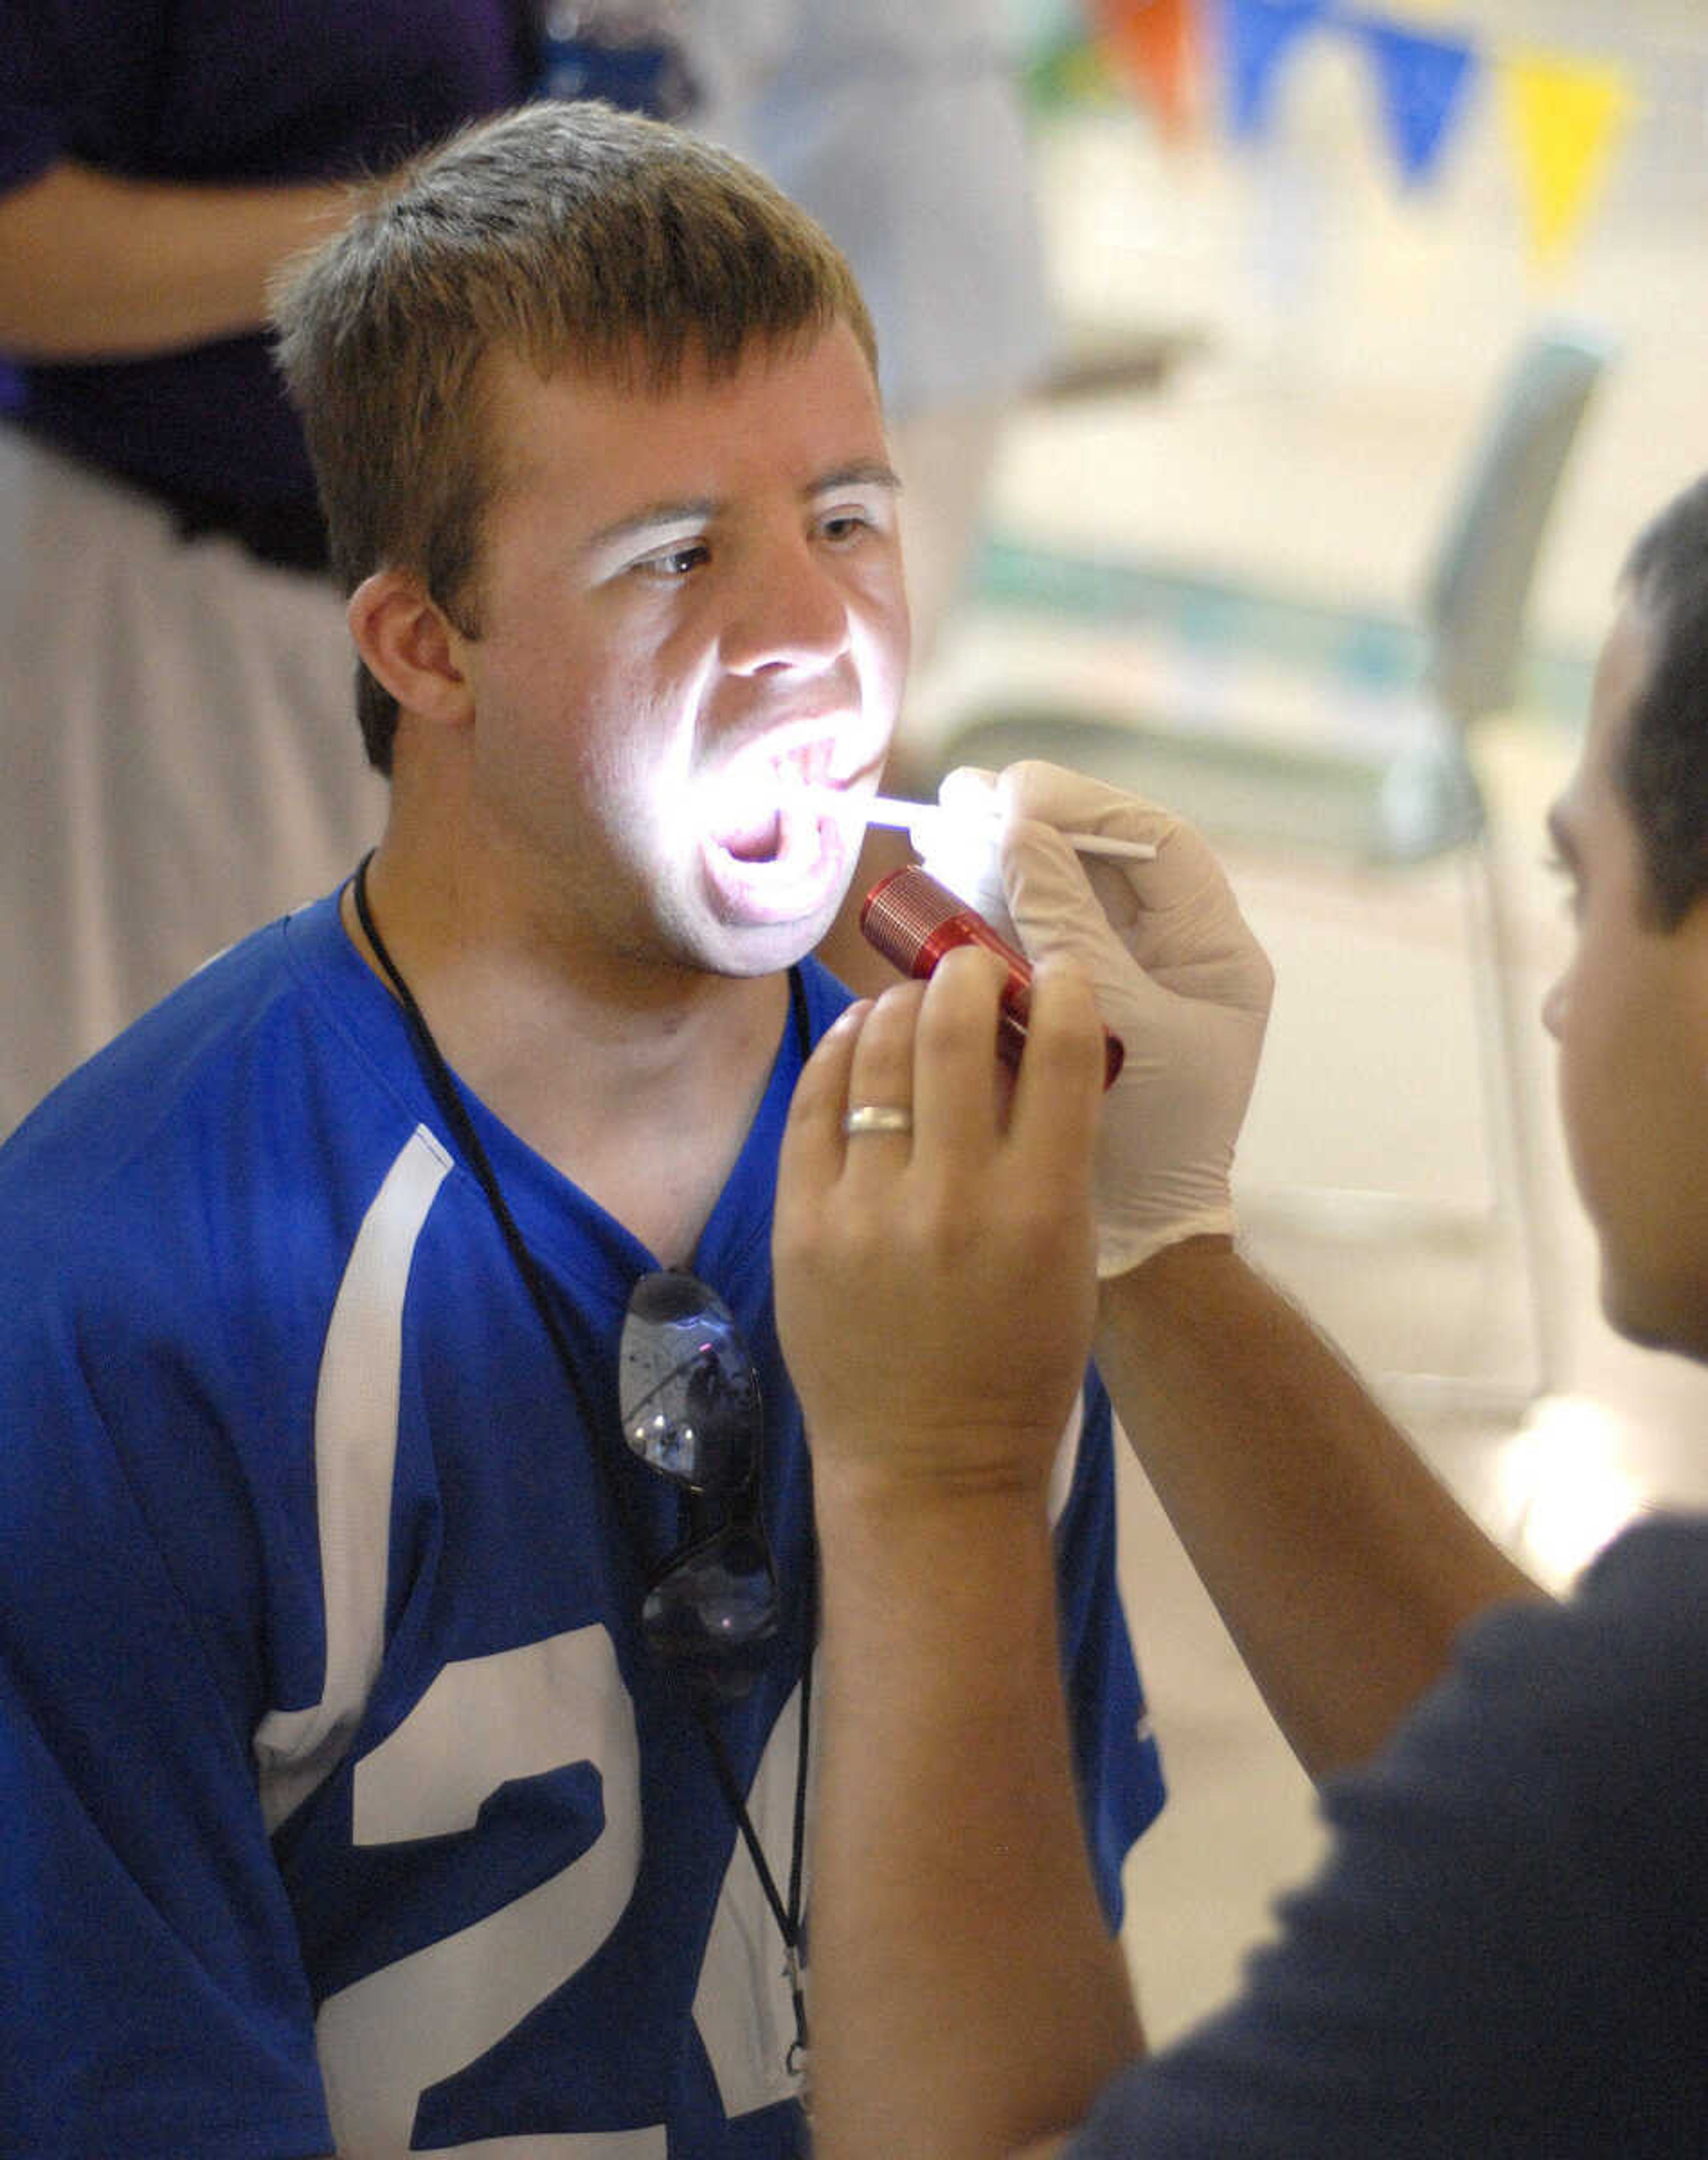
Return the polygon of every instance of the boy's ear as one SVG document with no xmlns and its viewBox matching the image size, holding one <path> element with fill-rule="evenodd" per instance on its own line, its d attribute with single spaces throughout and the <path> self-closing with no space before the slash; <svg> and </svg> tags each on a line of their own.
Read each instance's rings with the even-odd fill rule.
<svg viewBox="0 0 1708 2160">
<path fill-rule="evenodd" d="M 366 667 L 404 711 L 443 724 L 456 724 L 468 719 L 471 708 L 470 691 L 461 661 L 465 640 L 412 573 L 388 568 L 364 579 L 348 602 L 347 621 L 357 650 Z"/>
</svg>

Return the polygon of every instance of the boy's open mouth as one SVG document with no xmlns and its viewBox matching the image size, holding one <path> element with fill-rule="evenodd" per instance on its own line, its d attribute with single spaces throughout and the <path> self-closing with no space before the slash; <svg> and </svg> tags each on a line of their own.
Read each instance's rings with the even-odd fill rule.
<svg viewBox="0 0 1708 2160">
<path fill-rule="evenodd" d="M 842 790 L 825 780 L 822 756 L 793 755 L 743 759 L 719 787 L 702 828 L 706 874 L 720 912 L 729 917 L 780 921 L 814 911 L 844 880 L 854 844 L 853 822 Z"/>
</svg>

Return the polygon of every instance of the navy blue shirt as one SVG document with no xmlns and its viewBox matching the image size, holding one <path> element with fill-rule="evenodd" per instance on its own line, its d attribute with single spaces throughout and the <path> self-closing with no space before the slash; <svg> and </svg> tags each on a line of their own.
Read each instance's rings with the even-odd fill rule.
<svg viewBox="0 0 1708 2160">
<path fill-rule="evenodd" d="M 382 171 L 465 121 L 517 102 L 531 86 L 534 58 L 526 0 L 5 0 L 0 6 L 0 192 L 23 184 L 68 158 L 121 177 L 230 184 L 304 181 Z M 263 505 L 313 501 L 313 484 L 302 436 L 272 363 L 266 337 L 257 332 L 171 356 L 98 364 L 23 366 L 21 415 L 33 429 L 87 460 L 147 486 Z"/>
<path fill-rule="evenodd" d="M 1500 1609 L 1467 1633 L 1454 1669 L 1373 1765 L 1325 1791 L 1335 1843 L 1318 1880 L 1282 1907 L 1282 1939 L 1254 1958 L 1243 1998 L 1107 2090 L 1072 2151 L 1072 2160 L 1697 2160 L 1708 2138 L 1708 1518 L 1650 1523 L 1617 1540 L 1565 1606 Z"/>
</svg>

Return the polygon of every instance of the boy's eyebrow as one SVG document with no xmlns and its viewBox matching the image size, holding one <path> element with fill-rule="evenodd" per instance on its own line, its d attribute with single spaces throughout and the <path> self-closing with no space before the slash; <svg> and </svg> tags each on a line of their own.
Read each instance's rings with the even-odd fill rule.
<svg viewBox="0 0 1708 2160">
<path fill-rule="evenodd" d="M 714 497 L 687 497 L 655 501 L 626 515 L 590 535 L 584 544 L 589 548 L 601 548 L 621 542 L 628 542 L 652 529 L 701 522 L 713 517 L 721 506 Z"/>
<path fill-rule="evenodd" d="M 894 494 L 902 491 L 902 481 L 896 471 L 882 460 L 859 460 L 835 469 L 817 480 L 804 492 L 809 498 L 845 486 L 875 486 Z"/>
</svg>

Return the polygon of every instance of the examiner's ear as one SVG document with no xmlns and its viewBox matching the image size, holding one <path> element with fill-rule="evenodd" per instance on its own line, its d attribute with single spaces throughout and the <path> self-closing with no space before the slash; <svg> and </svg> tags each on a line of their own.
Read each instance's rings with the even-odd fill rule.
<svg viewBox="0 0 1708 2160">
<path fill-rule="evenodd" d="M 371 575 L 356 589 L 348 604 L 347 620 L 356 648 L 368 670 L 405 711 L 441 724 L 455 724 L 469 717 L 471 695 L 460 660 L 464 638 L 412 573 L 389 568 Z"/>
</svg>

